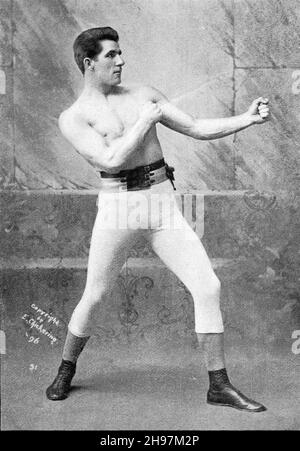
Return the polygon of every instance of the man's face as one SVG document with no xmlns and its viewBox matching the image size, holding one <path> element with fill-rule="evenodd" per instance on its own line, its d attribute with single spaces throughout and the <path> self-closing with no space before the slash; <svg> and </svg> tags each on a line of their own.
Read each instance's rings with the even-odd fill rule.
<svg viewBox="0 0 300 451">
<path fill-rule="evenodd" d="M 99 82 L 108 85 L 113 86 L 121 83 L 121 75 L 122 67 L 125 63 L 121 56 L 121 51 L 118 43 L 114 41 L 110 40 L 101 40 L 102 50 L 99 55 L 95 58 L 94 63 L 94 68 L 95 74 Z"/>
</svg>

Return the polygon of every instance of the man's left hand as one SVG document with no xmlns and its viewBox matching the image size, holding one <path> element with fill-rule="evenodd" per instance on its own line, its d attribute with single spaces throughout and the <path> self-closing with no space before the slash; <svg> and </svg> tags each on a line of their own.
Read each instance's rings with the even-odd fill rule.
<svg viewBox="0 0 300 451">
<path fill-rule="evenodd" d="M 254 100 L 248 110 L 246 114 L 250 116 L 253 123 L 254 124 L 260 124 L 264 123 L 270 119 L 269 105 L 269 101 L 267 98 L 259 97 L 259 98 Z"/>
</svg>

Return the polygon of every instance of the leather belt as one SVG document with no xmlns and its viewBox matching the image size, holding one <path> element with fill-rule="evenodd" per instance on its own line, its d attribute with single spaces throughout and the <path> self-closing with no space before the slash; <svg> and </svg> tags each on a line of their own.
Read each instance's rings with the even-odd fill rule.
<svg viewBox="0 0 300 451">
<path fill-rule="evenodd" d="M 112 174 L 104 171 L 99 171 L 102 179 L 105 183 L 105 179 L 119 179 L 115 182 L 120 182 L 123 190 L 132 190 L 145 189 L 150 188 L 152 184 L 159 183 L 169 178 L 172 184 L 174 190 L 176 190 L 173 182 L 175 179 L 173 173 L 175 169 L 167 164 L 163 158 L 157 161 L 148 165 L 143 166 L 139 166 L 135 168 L 126 170 L 122 170 L 117 173 Z"/>
</svg>

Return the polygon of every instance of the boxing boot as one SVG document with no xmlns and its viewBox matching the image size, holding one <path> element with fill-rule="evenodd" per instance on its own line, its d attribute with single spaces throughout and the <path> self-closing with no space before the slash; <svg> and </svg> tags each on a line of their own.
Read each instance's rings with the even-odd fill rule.
<svg viewBox="0 0 300 451">
<path fill-rule="evenodd" d="M 210 385 L 207 395 L 207 403 L 212 405 L 219 406 L 226 406 L 231 407 L 236 409 L 254 413 L 259 412 L 265 411 L 267 410 L 265 406 L 247 397 L 234 387 L 233 387 L 228 378 L 225 367 L 223 369 L 215 371 L 209 371 Z"/>
<path fill-rule="evenodd" d="M 75 373 L 76 369 L 76 363 L 70 362 L 72 361 L 63 360 L 58 370 L 58 373 L 52 384 L 48 387 L 46 391 L 46 395 L 49 400 L 62 400 L 66 399 L 70 390 L 71 385 L 71 381 Z"/>
</svg>

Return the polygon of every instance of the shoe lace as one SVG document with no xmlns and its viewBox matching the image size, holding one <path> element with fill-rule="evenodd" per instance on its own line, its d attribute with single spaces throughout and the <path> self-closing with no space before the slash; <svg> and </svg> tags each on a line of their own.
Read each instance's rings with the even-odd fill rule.
<svg viewBox="0 0 300 451">
<path fill-rule="evenodd" d="M 75 371 L 75 369 L 74 367 L 70 365 L 62 364 L 60 368 L 57 376 L 56 381 L 57 384 L 64 383 L 70 383 L 71 380 L 74 375 Z"/>
</svg>

